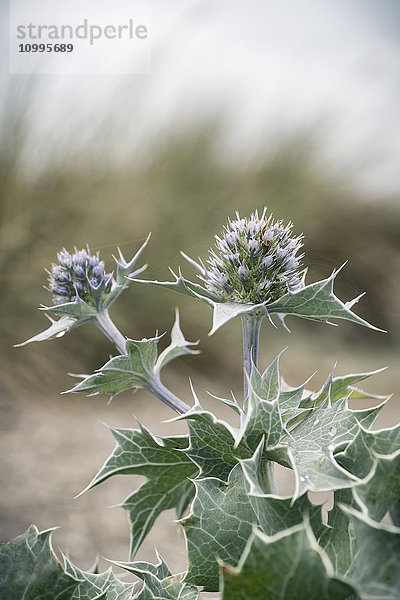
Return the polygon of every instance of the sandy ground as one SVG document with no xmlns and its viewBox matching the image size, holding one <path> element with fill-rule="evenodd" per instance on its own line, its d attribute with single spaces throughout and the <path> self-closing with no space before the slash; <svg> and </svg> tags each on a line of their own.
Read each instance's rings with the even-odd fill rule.
<svg viewBox="0 0 400 600">
<path fill-rule="evenodd" d="M 157 434 L 183 433 L 185 424 L 161 423 L 174 415 L 144 390 L 133 395 L 129 394 L 116 398 L 109 406 L 105 397 L 86 397 L 79 395 L 32 397 L 27 393 L 1 394 L 0 413 L 0 449 L 1 457 L 0 480 L 0 542 L 5 542 L 26 530 L 32 522 L 42 529 L 59 526 L 53 537 L 54 549 L 60 548 L 81 568 L 89 568 L 98 553 L 102 556 L 118 560 L 128 560 L 129 532 L 127 516 L 121 508 L 109 508 L 119 503 L 143 480 L 137 476 L 124 476 L 114 477 L 78 498 L 73 499 L 90 481 L 114 447 L 111 434 L 101 421 L 113 426 L 136 427 L 133 413 Z M 185 569 L 185 543 L 179 527 L 174 521 L 175 515 L 170 510 L 158 520 L 136 558 L 155 561 L 154 548 L 158 548 L 174 573 Z M 398 382 L 397 357 L 392 357 L 386 362 L 393 367 L 368 386 L 371 391 L 389 393 L 395 390 Z M 387 426 L 400 420 L 400 407 L 395 396 L 380 414 L 378 426 Z M 361 358 L 348 357 L 346 367 L 358 371 L 363 370 Z M 381 357 L 368 357 L 363 366 L 382 365 Z M 290 488 L 290 481 L 283 475 L 280 480 L 280 491 L 287 492 Z M 222 387 L 216 384 L 211 388 L 222 395 Z M 197 382 L 200 390 L 205 383 L 200 377 Z M 333 365 L 330 357 L 326 357 L 326 365 Z M 188 400 L 188 389 L 185 384 L 184 397 Z M 101 567 L 106 567 L 107 563 L 102 559 Z M 177 381 L 178 391 L 183 382 Z M 230 413 L 219 411 L 222 416 Z"/>
</svg>

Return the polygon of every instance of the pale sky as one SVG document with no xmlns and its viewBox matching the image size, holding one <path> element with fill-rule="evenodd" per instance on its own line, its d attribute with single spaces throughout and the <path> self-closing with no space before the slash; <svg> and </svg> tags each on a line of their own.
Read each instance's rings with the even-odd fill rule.
<svg viewBox="0 0 400 600">
<path fill-rule="evenodd" d="M 117 155 L 141 146 L 168 126 L 195 123 L 216 110 L 225 115 L 229 126 L 223 144 L 238 159 L 259 146 L 268 147 L 268 141 L 281 132 L 318 127 L 324 122 L 321 156 L 337 170 L 354 164 L 354 182 L 368 191 L 386 194 L 400 190 L 400 2 L 395 0 L 249 0 L 242 2 L 231 0 L 153 0 L 149 31 L 152 45 L 152 67 L 149 75 L 64 75 L 38 76 L 37 92 L 31 103 L 31 116 L 27 124 L 31 132 L 31 143 L 37 144 L 45 138 L 47 149 L 55 145 L 61 157 L 65 149 L 62 143 L 71 144 L 71 130 L 76 143 L 84 143 L 100 126 L 105 113 L 115 125 L 115 133 L 110 132 L 110 151 Z M 27 76 L 5 74 L 3 91 L 8 85 L 26 86 Z M 2 29 L 7 26 L 7 18 L 3 18 Z"/>
</svg>

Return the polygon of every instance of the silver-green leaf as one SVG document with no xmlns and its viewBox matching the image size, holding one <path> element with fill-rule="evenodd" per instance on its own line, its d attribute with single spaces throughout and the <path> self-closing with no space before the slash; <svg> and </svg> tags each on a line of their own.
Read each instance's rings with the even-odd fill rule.
<svg viewBox="0 0 400 600">
<path fill-rule="evenodd" d="M 334 452 L 337 446 L 350 443 L 358 433 L 360 422 L 370 427 L 377 415 L 379 409 L 371 409 L 364 411 L 354 411 L 349 409 L 346 398 L 339 400 L 332 406 L 328 398 L 320 405 L 309 411 L 303 420 L 292 430 L 282 438 L 278 448 L 274 450 L 266 450 L 267 457 L 279 462 L 285 446 L 288 450 L 288 456 L 296 478 L 296 487 L 294 499 L 303 494 L 306 490 L 317 491 L 326 491 L 351 487 L 357 482 L 358 478 L 347 471 L 337 462 L 334 456 Z M 288 466 L 286 460 L 283 466 Z"/>
<path fill-rule="evenodd" d="M 102 393 L 109 394 L 113 397 L 126 390 L 138 388 L 147 388 L 152 389 L 153 382 L 159 379 L 161 369 L 172 360 L 180 356 L 198 353 L 190 347 L 198 342 L 189 342 L 185 339 L 180 328 L 178 311 L 171 335 L 171 343 L 158 357 L 158 343 L 162 336 L 156 336 L 150 339 L 134 340 L 126 339 L 126 354 L 117 356 L 111 359 L 93 375 L 85 376 L 82 381 L 72 388 L 69 392 L 81 392 L 89 394 L 95 394 Z"/>
<path fill-rule="evenodd" d="M 240 458 L 246 458 L 252 455 L 251 450 L 244 441 L 237 442 L 238 430 L 230 426 L 222 420 L 217 419 L 211 412 L 206 411 L 196 402 L 190 411 L 173 419 L 176 420 L 185 420 L 188 425 L 190 442 L 188 448 L 183 451 L 199 468 L 199 478 L 214 477 L 227 481 L 230 472 Z"/>
<path fill-rule="evenodd" d="M 269 537 L 255 528 L 237 567 L 222 563 L 222 600 L 275 600 L 279 598 L 286 600 L 346 600 L 355 592 L 352 587 L 335 576 L 330 561 L 316 541 L 309 523 L 301 523 Z"/>
<path fill-rule="evenodd" d="M 187 582 L 199 586 L 203 586 L 206 591 L 217 591 L 219 584 L 219 575 L 218 558 L 234 564 L 238 561 L 250 535 L 255 518 L 247 493 L 246 481 L 239 463 L 231 472 L 227 483 L 215 478 L 208 478 L 195 480 L 196 494 L 190 515 L 180 522 L 184 528 L 187 544 L 189 565 L 188 566 Z"/>
<path fill-rule="evenodd" d="M 172 575 L 163 559 L 158 555 L 159 561 L 156 565 L 142 561 L 134 562 L 121 562 L 113 561 L 114 564 L 124 569 L 140 578 L 144 583 L 142 590 L 134 598 L 134 600 L 197 600 L 198 596 L 198 592 L 195 587 L 187 584 L 184 580 L 185 574 Z"/>
<path fill-rule="evenodd" d="M 46 315 L 49 319 L 51 323 L 50 327 L 49 327 L 42 332 L 38 334 L 19 344 L 16 344 L 16 347 L 21 347 L 33 342 L 39 342 L 62 337 L 64 335 L 69 331 L 74 328 L 80 326 L 82 323 L 82 319 L 78 319 L 67 315 L 61 316 L 58 320 L 54 319 L 48 315 Z"/>
<path fill-rule="evenodd" d="M 353 441 L 342 453 L 338 454 L 337 459 L 345 468 L 361 479 L 360 483 L 354 487 L 353 492 L 355 498 L 360 505 L 366 508 L 370 517 L 379 522 L 400 496 L 400 426 L 376 431 L 367 431 L 360 425 L 358 434 Z"/>
<path fill-rule="evenodd" d="M 131 557 L 133 558 L 158 516 L 165 510 L 176 507 L 180 510 L 183 495 L 189 503 L 194 493 L 194 487 L 189 478 L 196 476 L 197 468 L 182 450 L 188 445 L 188 436 L 168 437 L 160 438 L 153 435 L 142 426 L 140 430 L 129 429 L 111 428 L 112 433 L 116 441 L 116 447 L 101 469 L 86 489 L 90 489 L 114 475 L 127 475 L 136 474 L 145 476 L 148 480 L 124 501 L 121 507 L 128 511 L 131 523 Z"/>
<path fill-rule="evenodd" d="M 26 533 L 0 548 L 0 597 L 5 600 L 127 600 L 132 597 L 135 585 L 121 582 L 109 571 L 100 574 L 88 573 L 80 570 L 65 559 L 65 570 L 54 556 L 51 545 L 51 530 L 39 532 L 35 526 L 31 526 Z"/>
<path fill-rule="evenodd" d="M 349 507 L 344 506 L 343 510 L 348 514 L 354 529 L 358 550 L 354 558 L 348 578 L 358 589 L 359 596 L 364 600 L 399 600 L 400 580 L 400 528 L 379 524 L 370 519 L 365 515 Z"/>
<path fill-rule="evenodd" d="M 170 289 L 191 297 L 200 299 L 209 305 L 213 310 L 213 324 L 209 335 L 215 333 L 220 327 L 234 318 L 245 314 L 261 317 L 276 314 L 283 324 L 287 316 L 296 316 L 310 320 L 328 322 L 332 319 L 342 319 L 377 330 L 382 331 L 357 315 L 351 310 L 361 297 L 360 296 L 344 304 L 334 293 L 333 288 L 335 278 L 341 269 L 337 269 L 326 279 L 302 287 L 295 291 L 290 290 L 276 301 L 257 304 L 247 304 L 231 302 L 222 302 L 205 288 L 184 278 L 181 273 L 177 275 L 173 273 L 175 280 L 166 282 L 133 279 L 141 283 L 146 283 L 166 289 Z"/>
</svg>

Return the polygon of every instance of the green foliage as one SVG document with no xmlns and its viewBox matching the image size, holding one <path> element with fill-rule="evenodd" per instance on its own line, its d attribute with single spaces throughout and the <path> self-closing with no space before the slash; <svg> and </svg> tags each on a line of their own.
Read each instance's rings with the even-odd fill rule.
<svg viewBox="0 0 400 600">
<path fill-rule="evenodd" d="M 188 342 L 184 337 L 180 328 L 179 319 L 179 313 L 177 312 L 175 322 L 171 334 L 171 343 L 158 357 L 158 342 L 162 336 L 137 341 L 128 339 L 125 343 L 125 354 L 110 359 L 96 374 L 86 377 L 70 391 L 91 394 L 104 393 L 109 394 L 113 397 L 126 390 L 138 388 L 152 388 L 155 379 L 158 379 L 161 369 L 172 360 L 180 356 L 198 353 L 189 347 L 195 343 Z"/>
<path fill-rule="evenodd" d="M 143 475 L 148 480 L 120 505 L 129 513 L 131 524 L 131 561 L 160 513 L 174 507 L 186 537 L 188 564 L 186 572 L 173 576 L 162 559 L 155 565 L 142 562 L 116 563 L 145 582 L 134 599 L 141 600 L 196 600 L 199 589 L 220 593 L 223 600 L 400 600 L 398 568 L 400 531 L 398 524 L 400 489 L 400 426 L 378 431 L 371 429 L 384 402 L 370 409 L 352 410 L 348 399 L 381 399 L 354 386 L 375 372 L 329 377 L 319 391 L 311 392 L 305 384 L 293 388 L 280 378 L 279 356 L 261 373 L 257 364 L 257 337 L 244 345 L 244 381 L 245 397 L 242 407 L 236 400 L 224 401 L 241 421 L 235 425 L 220 419 L 202 407 L 195 394 L 192 408 L 185 404 L 160 383 L 160 370 L 174 358 L 195 353 L 182 334 L 177 316 L 168 348 L 158 353 L 159 336 L 138 341 L 124 339 L 109 319 L 102 321 L 102 329 L 115 343 L 121 354 L 110 359 L 96 374 L 85 376 L 72 392 L 116 394 L 139 387 L 146 387 L 177 412 L 187 427 L 187 436 L 155 437 L 141 424 L 139 429 L 112 428 L 116 448 L 87 488 L 91 488 L 114 475 Z M 50 550 L 49 533 L 32 529 L 0 551 L 0 580 L 6 599 L 14 599 L 14 587 L 23 598 L 44 598 L 102 598 L 111 600 L 133 596 L 132 584 L 122 584 L 111 574 L 84 573 L 66 561 L 63 570 Z M 212 332 L 238 315 L 258 325 L 262 317 L 276 314 L 283 323 L 287 315 L 318 321 L 344 319 L 374 328 L 350 310 L 357 299 L 345 304 L 332 292 L 336 271 L 328 279 L 290 291 L 273 302 L 260 304 L 237 304 L 216 301 L 205 289 L 176 275 L 175 282 L 149 282 L 157 286 L 172 289 L 206 302 L 215 310 Z M 292 470 L 295 482 L 294 494 L 285 498 L 278 492 L 275 481 L 276 463 Z M 333 491 L 334 503 L 325 524 L 321 507 L 312 502 L 307 492 Z M 131 267 L 124 263 L 117 278 L 121 287 Z M 381 523 L 388 510 L 393 516 L 394 527 Z"/>
<path fill-rule="evenodd" d="M 50 315 L 46 315 L 51 322 L 50 326 L 42 332 L 30 338 L 26 341 L 16 346 L 22 346 L 32 342 L 36 342 L 50 340 L 50 339 L 62 337 L 63 335 L 72 329 L 84 323 L 83 316 L 79 320 L 73 316 L 65 315 L 61 317 L 57 320 L 52 318 Z M 89 317 L 84 321 L 90 320 L 91 317 Z"/>
<path fill-rule="evenodd" d="M 130 511 L 132 526 L 132 556 L 160 511 L 176 505 L 182 488 L 189 483 L 187 504 L 191 503 L 189 515 L 181 520 L 187 542 L 189 564 L 185 582 L 216 592 L 223 576 L 223 598 L 272 598 L 281 593 L 280 586 L 288 585 L 286 598 L 294 598 L 303 590 L 306 597 L 347 598 L 355 592 L 360 598 L 369 598 L 357 577 L 350 569 L 359 548 L 359 540 L 355 537 L 353 521 L 341 506 L 346 505 L 369 513 L 379 522 L 400 495 L 398 465 L 399 427 L 380 431 L 370 431 L 381 407 L 361 411 L 348 409 L 348 399 L 355 392 L 357 397 L 369 397 L 366 393 L 354 388 L 354 384 L 374 373 L 365 373 L 336 377 L 331 374 L 319 392 L 312 394 L 303 386 L 291 388 L 280 381 L 278 356 L 262 374 L 254 369 L 250 380 L 248 409 L 239 427 L 232 426 L 202 408 L 196 397 L 192 410 L 176 418 L 188 422 L 189 437 L 155 439 L 147 430 L 112 430 L 117 442 L 116 449 L 89 487 L 94 486 L 113 474 L 145 474 L 150 480 L 121 505 Z M 255 584 L 249 573 L 278 548 L 299 555 L 299 568 L 286 574 L 282 583 L 282 567 L 274 562 L 270 572 L 262 571 Z M 294 470 L 296 484 L 294 496 L 285 498 L 277 493 L 274 483 L 274 461 Z M 313 505 L 307 497 L 307 490 L 316 491 L 335 490 L 335 504 L 329 515 L 328 525 L 323 525 L 320 507 Z M 304 571 L 311 567 L 315 574 L 311 590 L 304 582 Z M 311 547 L 315 550 L 312 565 L 307 567 L 307 555 Z M 171 490 L 175 485 L 178 492 L 176 497 Z"/>
<path fill-rule="evenodd" d="M 369 519 L 361 513 L 343 506 L 343 509 L 348 515 L 355 532 L 355 537 L 357 548 L 357 553 L 351 566 L 348 577 L 352 581 L 362 599 L 369 600 L 376 598 L 383 600 L 395 600 L 399 599 L 400 579 L 400 572 L 398 566 L 400 559 L 400 529 L 383 525 Z"/>
<path fill-rule="evenodd" d="M 346 600 L 355 592 L 352 587 L 334 576 L 329 562 L 323 556 L 309 525 L 300 524 L 269 537 L 256 530 L 250 537 L 245 551 L 237 568 L 222 564 L 223 579 L 222 596 L 223 600 L 260 600 L 280 598 L 287 600 Z"/>
<path fill-rule="evenodd" d="M 237 564 L 244 548 L 251 533 L 254 514 L 248 499 L 245 481 L 240 465 L 237 465 L 231 472 L 227 483 L 216 478 L 210 477 L 196 481 L 196 496 L 192 505 L 190 516 L 182 521 L 187 541 L 189 563 L 187 577 L 187 581 L 199 586 L 203 586 L 205 590 L 214 591 L 218 589 L 219 579 L 219 569 L 217 558 L 227 561 L 231 564 Z"/>
<path fill-rule="evenodd" d="M 144 587 L 134 595 L 135 584 L 122 582 L 115 577 L 110 569 L 102 574 L 81 571 L 64 556 L 64 567 L 56 560 L 51 547 L 51 530 L 42 532 L 31 526 L 28 531 L 0 549 L 0 592 L 2 600 L 89 600 L 197 600 L 198 594 L 196 589 L 184 583 L 182 575 L 172 576 L 167 566 L 161 558 L 157 565 L 143 562 L 129 563 L 115 562 L 115 564 L 138 576 L 144 583 Z"/>
<path fill-rule="evenodd" d="M 337 269 L 329 278 L 305 286 L 296 291 L 289 291 L 280 298 L 272 302 L 266 302 L 259 304 L 249 304 L 229 302 L 221 302 L 210 292 L 201 286 L 184 278 L 180 272 L 179 275 L 174 274 L 175 280 L 171 282 L 148 281 L 136 279 L 132 280 L 144 283 L 148 283 L 163 288 L 173 290 L 193 298 L 201 299 L 213 309 L 213 324 L 209 335 L 213 334 L 222 326 L 235 317 L 244 315 L 253 316 L 269 316 L 275 314 L 284 325 L 286 316 L 295 316 L 311 320 L 330 323 L 330 319 L 344 319 L 374 329 L 378 329 L 354 313 L 351 309 L 363 294 L 349 302 L 344 303 L 333 293 L 333 286 L 335 278 L 341 269 Z"/>
<path fill-rule="evenodd" d="M 153 374 L 157 358 L 157 349 L 159 338 L 158 336 L 153 338 L 138 341 L 132 340 L 126 340 L 126 354 L 115 357 L 109 360 L 96 374 L 86 377 L 70 391 L 79 392 L 90 394 L 104 393 L 109 394 L 113 397 L 122 392 L 131 389 L 146 387 Z"/>
<path fill-rule="evenodd" d="M 51 530 L 40 532 L 32 525 L 26 532 L 8 544 L 0 548 L 0 595 L 3 600 L 70 600 L 127 600 L 131 598 L 135 585 L 121 582 L 112 574 L 111 570 L 101 574 L 90 573 L 79 570 L 69 560 L 65 559 L 65 568 L 56 560 L 51 547 Z"/>
<path fill-rule="evenodd" d="M 177 508 L 180 517 L 193 496 L 194 492 L 193 485 L 188 478 L 194 477 L 198 469 L 182 451 L 189 444 L 186 436 L 179 437 L 157 438 L 141 426 L 140 430 L 124 429 L 110 429 L 116 441 L 116 447 L 99 472 L 86 489 L 90 489 L 114 475 L 129 475 L 136 474 L 144 476 L 149 480 L 126 499 L 121 506 L 128 511 L 131 523 L 131 557 L 133 558 L 160 513 L 171 508 Z M 182 498 L 185 499 L 182 507 Z"/>
<path fill-rule="evenodd" d="M 113 562 L 117 565 L 140 578 L 145 583 L 139 595 L 135 596 L 135 600 L 197 600 L 198 596 L 198 592 L 196 588 L 185 583 L 184 580 L 185 573 L 172 575 L 162 558 L 158 554 L 159 562 L 155 565 L 145 562 Z"/>
</svg>

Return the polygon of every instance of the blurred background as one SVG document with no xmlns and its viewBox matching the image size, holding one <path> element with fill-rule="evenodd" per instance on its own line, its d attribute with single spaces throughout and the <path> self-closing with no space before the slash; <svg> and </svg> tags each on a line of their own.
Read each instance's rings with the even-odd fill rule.
<svg viewBox="0 0 400 600">
<path fill-rule="evenodd" d="M 260 366 L 265 366 L 287 345 L 281 372 L 293 386 L 318 370 L 310 386 L 317 389 L 338 360 L 337 373 L 367 371 L 387 365 L 389 369 L 366 385 L 372 393 L 398 393 L 400 343 L 400 168 L 400 6 L 397 0 L 333 0 L 220 2 L 153 0 L 151 73 L 147 75 L 107 76 L 28 76 L 8 74 L 8 49 L 3 45 L 0 96 L 0 334 L 0 448 L 1 454 L 0 543 L 20 534 L 33 521 L 42 529 L 62 525 L 53 538 L 80 567 L 88 568 L 98 553 L 116 559 L 127 559 L 129 532 L 124 511 L 107 507 L 121 502 L 140 482 L 140 477 L 118 477 L 75 500 L 113 448 L 111 436 L 99 419 L 111 425 L 135 427 L 135 416 L 159 434 L 180 430 L 176 425 L 161 423 L 172 415 L 145 391 L 123 394 L 107 406 L 107 398 L 59 395 L 72 384 L 68 372 L 90 372 L 102 365 L 114 348 L 89 324 L 56 341 L 16 349 L 12 346 L 47 327 L 47 320 L 35 307 L 51 302 L 44 269 L 52 264 L 59 249 L 86 246 L 99 251 L 111 270 L 117 245 L 129 258 L 152 230 L 152 238 L 144 257 L 147 278 L 169 279 L 168 266 L 195 276 L 178 251 L 205 258 L 214 236 L 237 209 L 243 216 L 266 205 L 275 217 L 293 221 L 296 234 L 304 231 L 309 283 L 323 277 L 349 259 L 336 284 L 337 294 L 346 301 L 366 290 L 367 294 L 355 310 L 369 321 L 389 332 L 385 335 L 340 321 L 338 328 L 291 319 L 292 333 L 263 324 Z M 201 355 L 175 361 L 165 375 L 165 382 L 190 403 L 188 376 L 206 405 L 216 407 L 203 390 L 227 397 L 231 389 L 240 397 L 242 382 L 240 323 L 233 322 L 208 339 L 211 314 L 205 305 L 156 288 L 133 284 L 113 309 L 112 316 L 125 335 L 138 339 L 171 329 L 175 305 L 180 308 L 182 328 L 188 340 L 201 338 Z M 184 546 L 180 532 L 168 513 L 156 526 L 138 557 L 153 559 L 155 544 L 174 569 L 184 569 Z M 396 394 L 379 418 L 379 426 L 392 424 L 400 418 L 399 400 Z M 7 10 L 1 5 L 2 43 L 7 43 Z"/>
</svg>

